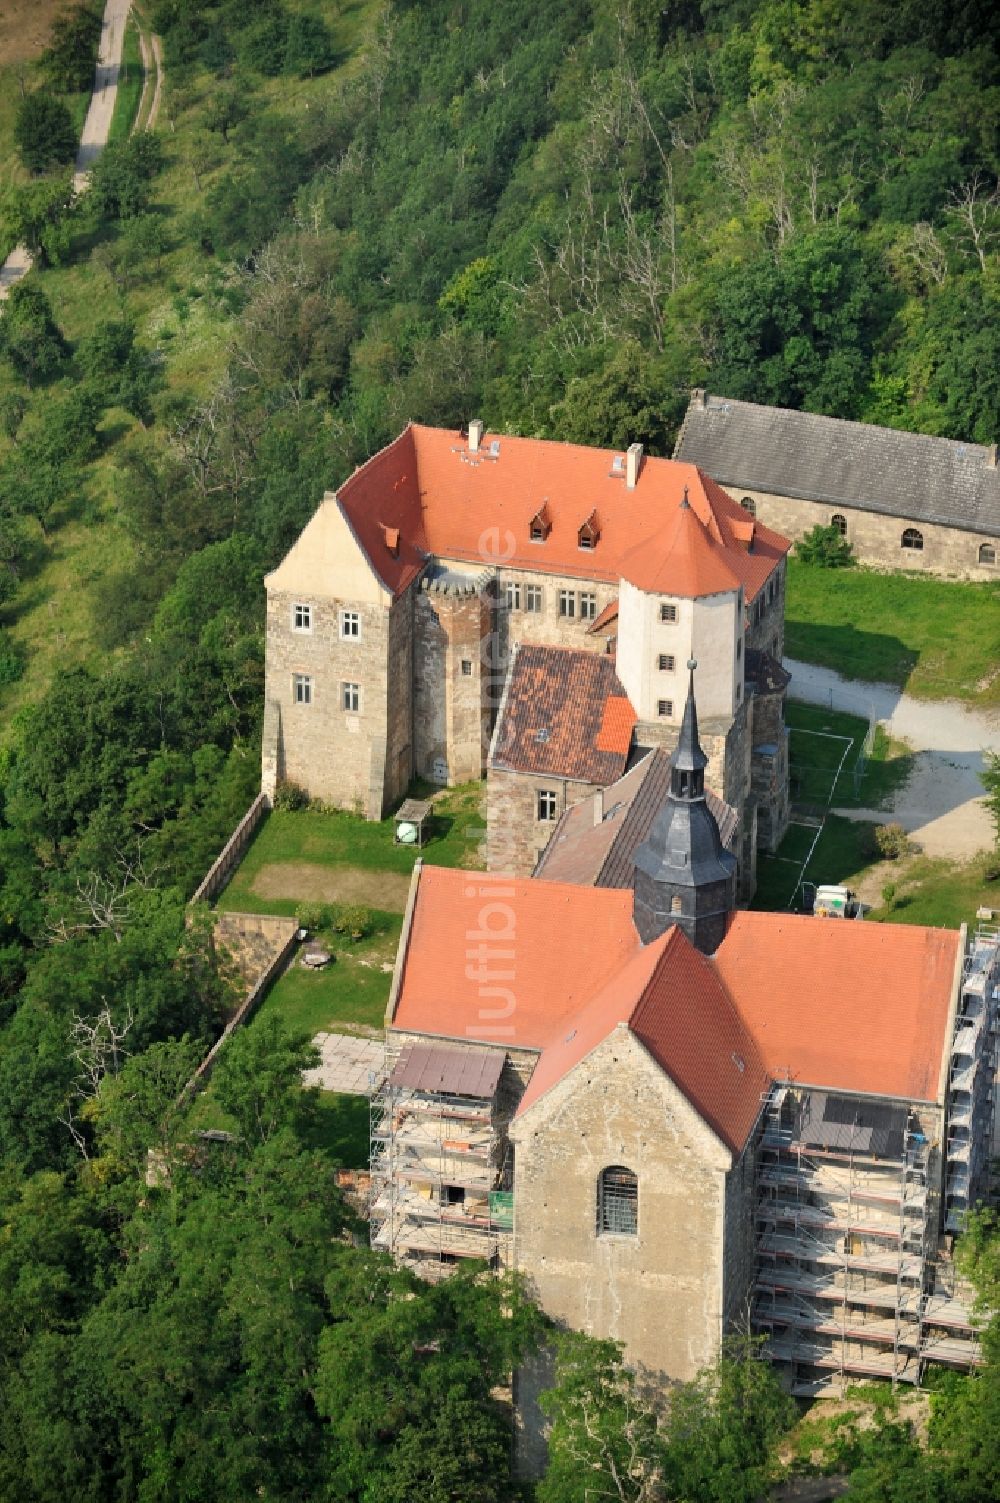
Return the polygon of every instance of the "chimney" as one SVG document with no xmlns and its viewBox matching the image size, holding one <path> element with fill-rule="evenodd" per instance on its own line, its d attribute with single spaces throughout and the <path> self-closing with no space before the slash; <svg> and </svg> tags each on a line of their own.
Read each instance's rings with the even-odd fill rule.
<svg viewBox="0 0 1000 1503">
<path fill-rule="evenodd" d="M 691 400 L 693 405 L 703 408 L 707 408 L 707 393 L 705 388 L 694 388 L 691 392 Z"/>
<path fill-rule="evenodd" d="M 476 418 L 470 421 L 469 425 L 468 440 L 468 446 L 469 452 L 474 453 L 479 452 L 483 436 L 484 426 L 481 419 Z"/>
<path fill-rule="evenodd" d="M 991 469 L 997 469 L 998 461 L 998 447 L 995 443 L 987 447 L 986 452 L 986 466 Z"/>
<path fill-rule="evenodd" d="M 603 822 L 604 814 L 604 788 L 598 788 L 594 795 L 594 823 L 595 827 L 599 825 Z"/>
<path fill-rule="evenodd" d="M 641 467 L 643 454 L 643 445 L 639 443 L 634 443 L 629 446 L 626 456 L 626 487 L 630 490 L 636 487 Z"/>
</svg>

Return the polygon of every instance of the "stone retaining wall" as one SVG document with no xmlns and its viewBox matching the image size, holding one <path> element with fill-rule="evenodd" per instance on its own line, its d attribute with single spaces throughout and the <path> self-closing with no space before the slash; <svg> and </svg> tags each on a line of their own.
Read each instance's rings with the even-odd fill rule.
<svg viewBox="0 0 1000 1503">
<path fill-rule="evenodd" d="M 192 903 L 213 901 L 225 887 L 231 875 L 242 859 L 264 817 L 271 807 L 271 800 L 263 790 L 255 798 L 212 865 L 191 899 Z"/>
</svg>

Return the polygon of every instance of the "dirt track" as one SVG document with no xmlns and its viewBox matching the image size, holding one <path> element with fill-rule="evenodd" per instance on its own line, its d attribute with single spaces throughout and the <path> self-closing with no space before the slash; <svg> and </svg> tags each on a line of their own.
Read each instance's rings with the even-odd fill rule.
<svg viewBox="0 0 1000 1503">
<path fill-rule="evenodd" d="M 303 902 L 326 902 L 357 903 L 391 912 L 404 912 L 411 877 L 398 873 L 372 872 L 351 868 L 333 868 L 310 862 L 280 862 L 264 866 L 252 882 L 252 892 L 260 898 L 287 898 Z"/>
<path fill-rule="evenodd" d="M 102 26 L 93 93 L 81 137 L 74 173 L 74 190 L 79 193 L 86 185 L 87 174 L 107 141 L 117 97 L 118 79 L 124 43 L 125 26 L 131 0 L 107 0 Z"/>
</svg>

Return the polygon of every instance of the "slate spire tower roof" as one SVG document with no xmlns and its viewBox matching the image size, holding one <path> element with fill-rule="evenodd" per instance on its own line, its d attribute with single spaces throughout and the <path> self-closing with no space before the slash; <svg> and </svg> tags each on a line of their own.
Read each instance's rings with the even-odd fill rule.
<svg viewBox="0 0 1000 1503">
<path fill-rule="evenodd" d="M 648 944 L 673 923 L 681 927 L 695 946 L 705 953 L 713 953 L 724 936 L 728 914 L 735 906 L 736 860 L 723 846 L 718 826 L 705 797 L 704 774 L 708 761 L 699 741 L 694 686 L 695 662 L 690 660 L 688 693 L 678 742 L 671 760 L 671 784 L 667 799 L 654 820 L 647 839 L 636 852 L 633 888 L 633 918 L 641 939 Z"/>
</svg>

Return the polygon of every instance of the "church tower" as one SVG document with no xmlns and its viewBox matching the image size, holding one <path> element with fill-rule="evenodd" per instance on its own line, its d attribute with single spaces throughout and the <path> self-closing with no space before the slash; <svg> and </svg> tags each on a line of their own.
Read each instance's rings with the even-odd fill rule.
<svg viewBox="0 0 1000 1503">
<path fill-rule="evenodd" d="M 714 952 L 724 936 L 728 913 L 735 907 L 737 860 L 723 848 L 717 824 L 705 798 L 704 771 L 708 761 L 699 743 L 694 690 L 695 660 L 688 661 L 689 685 L 679 740 L 671 760 L 671 785 L 667 800 L 657 815 L 646 840 L 636 853 L 633 883 L 633 912 L 635 925 L 644 944 L 650 942 L 672 924 L 678 924 L 697 948 L 708 955 Z"/>
</svg>

